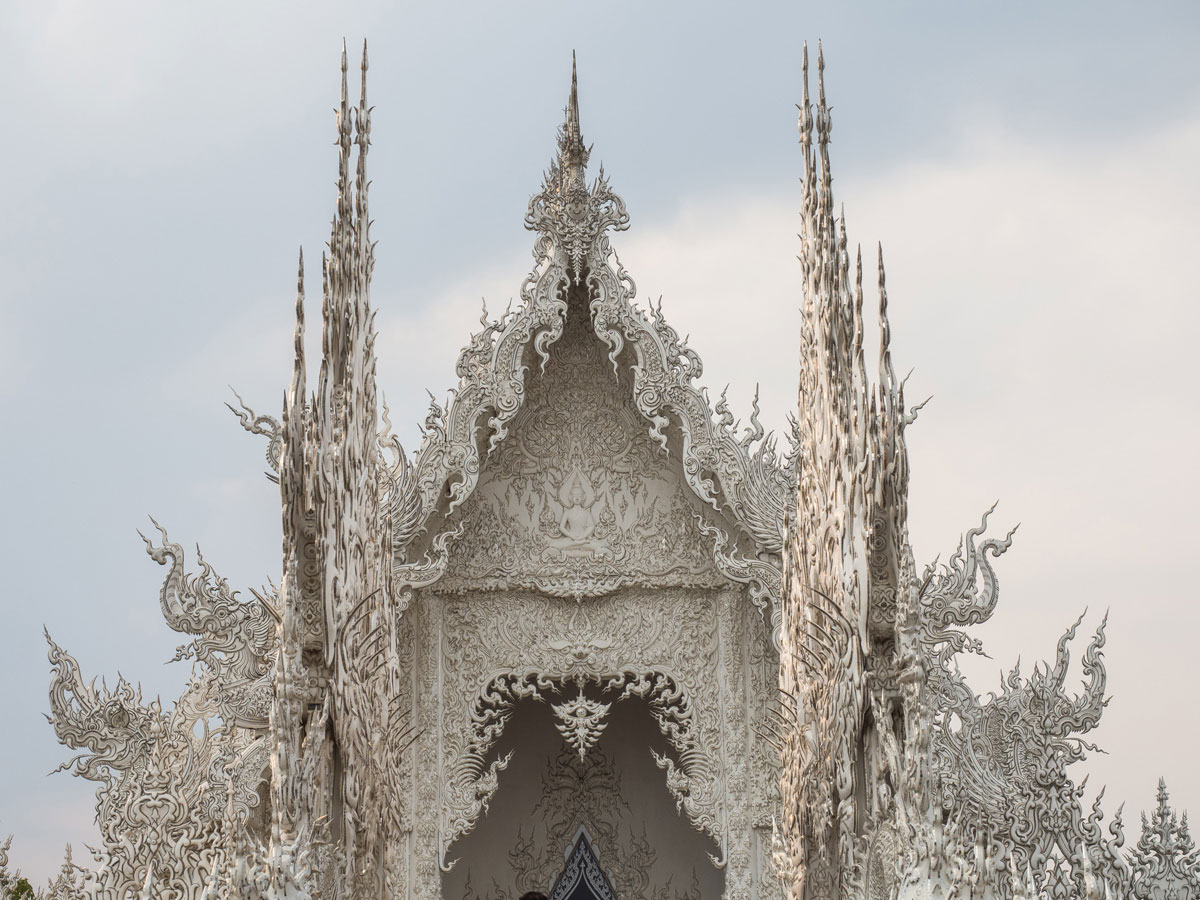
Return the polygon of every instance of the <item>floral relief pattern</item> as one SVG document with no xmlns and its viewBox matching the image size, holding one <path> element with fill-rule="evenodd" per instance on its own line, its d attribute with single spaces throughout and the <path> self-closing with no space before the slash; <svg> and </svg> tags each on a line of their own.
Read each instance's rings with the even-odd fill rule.
<svg viewBox="0 0 1200 900">
<path fill-rule="evenodd" d="M 563 336 L 556 344 L 544 372 L 532 374 L 525 404 L 509 426 L 509 435 L 490 457 L 475 492 L 463 507 L 460 536 L 449 544 L 451 564 L 437 590 L 533 588 L 555 596 L 582 598 L 602 595 L 632 583 L 715 587 L 722 583 L 697 521 L 698 505 L 669 465 L 667 455 L 647 434 L 624 386 L 604 360 L 603 347 L 588 328 L 586 307 L 579 303 L 570 308 Z"/>
</svg>

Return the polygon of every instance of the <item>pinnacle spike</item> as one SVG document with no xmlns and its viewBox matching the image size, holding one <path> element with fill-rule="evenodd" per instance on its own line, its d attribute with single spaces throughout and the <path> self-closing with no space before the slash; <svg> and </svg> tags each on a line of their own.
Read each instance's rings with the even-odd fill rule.
<svg viewBox="0 0 1200 900">
<path fill-rule="evenodd" d="M 348 59 L 346 39 L 343 37 L 343 49 L 341 55 L 340 64 L 342 76 L 342 82 L 341 99 L 344 104 L 348 96 L 348 85 L 347 81 L 348 65 Z"/>
<path fill-rule="evenodd" d="M 360 71 L 361 69 L 361 76 L 360 99 L 359 104 L 361 108 L 366 108 L 366 86 L 368 66 L 367 41 L 364 37 Z"/>
<path fill-rule="evenodd" d="M 803 97 L 807 105 L 809 99 L 808 84 L 808 75 L 809 65 L 807 40 L 803 44 L 802 58 L 803 92 Z"/>
<path fill-rule="evenodd" d="M 818 78 L 818 103 L 823 112 L 827 110 L 824 81 L 824 71 L 825 67 L 822 44 L 818 40 L 818 58 L 817 62 Z"/>
<path fill-rule="evenodd" d="M 879 302 L 880 348 L 880 372 L 881 384 L 890 394 L 895 388 L 896 378 L 892 362 L 890 350 L 890 324 L 887 311 L 888 305 L 886 287 L 886 275 L 881 242 L 877 242 Z"/>
<path fill-rule="evenodd" d="M 304 268 L 303 249 L 301 245 L 299 252 L 297 280 L 296 319 L 294 341 L 297 367 L 302 367 L 304 355 L 303 347 L 304 331 L 304 301 L 305 297 L 304 282 Z"/>
<path fill-rule="evenodd" d="M 863 272 L 861 243 L 856 246 L 855 277 L 855 284 L 853 302 L 854 338 L 854 352 L 860 371 L 863 367 L 863 297 L 862 276 Z M 865 372 L 861 373 L 865 376 Z"/>
<path fill-rule="evenodd" d="M 799 108 L 800 113 L 797 125 L 802 141 L 806 148 L 810 145 L 812 128 L 811 103 L 809 88 L 809 70 L 807 42 L 804 42 L 802 58 L 802 104 Z"/>
<path fill-rule="evenodd" d="M 573 48 L 572 53 L 572 72 L 571 95 L 572 104 L 577 109 L 577 63 L 576 52 Z"/>
<path fill-rule="evenodd" d="M 351 131 L 348 94 L 348 59 L 345 40 L 343 40 L 343 48 L 340 61 L 341 76 L 339 104 L 336 115 L 337 120 L 339 153 L 338 208 L 335 214 L 335 227 L 339 217 L 343 212 L 342 205 L 346 200 L 346 194 L 348 190 L 348 178 Z"/>
<path fill-rule="evenodd" d="M 370 222 L 367 207 L 367 192 L 369 183 L 366 174 L 366 157 L 370 142 L 370 125 L 371 111 L 367 104 L 367 74 L 369 66 L 367 52 L 367 44 L 364 38 L 361 66 L 361 78 L 359 103 L 355 115 L 355 142 L 359 148 L 356 175 L 356 224 L 361 231 L 360 241 L 365 244 L 369 243 L 368 235 Z"/>
<path fill-rule="evenodd" d="M 572 145 L 581 145 L 582 141 L 580 128 L 578 98 L 576 53 L 572 50 L 572 68 L 571 83 L 567 111 L 567 140 Z"/>
<path fill-rule="evenodd" d="M 578 99 L 578 86 L 576 56 L 573 50 L 571 84 L 566 113 L 566 119 L 560 135 L 558 167 L 564 180 L 563 185 L 564 190 L 571 186 L 584 187 L 584 175 L 590 150 L 584 146 L 581 132 Z"/>
</svg>

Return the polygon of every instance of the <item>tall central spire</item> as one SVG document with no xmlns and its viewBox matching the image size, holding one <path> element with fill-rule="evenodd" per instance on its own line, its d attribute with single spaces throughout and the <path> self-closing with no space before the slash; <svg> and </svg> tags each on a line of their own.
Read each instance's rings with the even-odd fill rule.
<svg viewBox="0 0 1200 900">
<path fill-rule="evenodd" d="M 585 171 L 590 153 L 583 143 L 581 133 L 578 100 L 577 73 L 575 54 L 573 50 L 571 84 L 565 122 L 560 133 L 559 146 L 560 192 L 569 199 L 573 191 L 586 191 Z"/>
<path fill-rule="evenodd" d="M 564 122 L 557 130 L 557 152 L 544 176 L 543 188 L 531 198 L 525 226 L 551 239 L 552 255 L 561 253 L 577 285 L 583 277 L 585 258 L 596 240 L 605 230 L 624 230 L 628 225 L 628 216 L 623 201 L 610 190 L 602 166 L 597 178 L 589 189 L 586 179 L 586 169 L 592 148 L 584 146 L 580 125 L 576 60 L 573 51 L 571 84 Z"/>
</svg>

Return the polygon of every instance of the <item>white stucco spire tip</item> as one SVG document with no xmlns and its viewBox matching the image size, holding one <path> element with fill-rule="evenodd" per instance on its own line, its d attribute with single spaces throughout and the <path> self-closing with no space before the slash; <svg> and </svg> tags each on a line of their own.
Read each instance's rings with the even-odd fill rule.
<svg viewBox="0 0 1200 900">
<path fill-rule="evenodd" d="M 572 62 L 571 85 L 565 116 L 565 120 L 559 135 L 558 166 L 562 180 L 561 190 L 565 194 L 573 188 L 586 189 L 585 175 L 590 149 L 585 147 L 582 139 L 579 113 L 577 67 L 575 52 L 572 51 Z"/>
<path fill-rule="evenodd" d="M 567 110 L 567 127 L 569 142 L 582 147 L 579 118 L 576 53 L 572 51 L 572 70 L 570 91 Z"/>
</svg>

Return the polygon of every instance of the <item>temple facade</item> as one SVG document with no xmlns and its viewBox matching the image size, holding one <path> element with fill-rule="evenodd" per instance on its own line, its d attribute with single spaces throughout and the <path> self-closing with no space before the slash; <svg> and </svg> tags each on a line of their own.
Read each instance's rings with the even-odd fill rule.
<svg viewBox="0 0 1200 900">
<path fill-rule="evenodd" d="M 1064 690 L 1077 621 L 1056 644 L 1053 661 L 1024 678 L 1014 669 L 1001 694 L 978 698 L 959 674 L 955 656 L 983 650 L 970 630 L 994 612 L 998 587 L 992 565 L 1014 538 L 988 535 L 986 513 L 945 563 L 918 569 L 907 537 L 908 459 L 903 433 L 917 418 L 892 367 L 882 255 L 874 275 L 882 343 L 876 365 L 865 362 L 863 264 L 833 203 L 828 148 L 831 123 L 819 58 L 817 101 L 810 100 L 806 48 L 800 123 L 804 192 L 800 252 L 804 289 L 797 337 L 799 400 L 791 432 L 778 443 L 752 416 L 745 427 L 702 387 L 702 361 L 655 308 L 642 306 L 611 242 L 630 217 L 602 171 L 589 181 L 575 69 L 554 157 L 526 213 L 535 258 L 515 307 L 481 325 L 457 358 L 458 383 L 445 406 L 432 402 L 416 452 L 402 449 L 376 396 L 367 164 L 371 140 L 364 46 L 358 103 L 351 103 L 346 54 L 337 122 L 339 180 L 331 240 L 321 264 L 321 359 L 312 385 L 305 356 L 305 261 L 298 268 L 294 370 L 280 417 L 234 408 L 243 428 L 266 439 L 271 478 L 280 488 L 284 555 L 277 587 L 238 594 L 199 556 L 192 562 L 157 522 L 145 548 L 166 573 L 159 604 L 169 626 L 189 638 L 176 657 L 197 662 L 188 691 L 170 708 L 146 702 L 131 684 L 97 688 L 52 640 L 51 722 L 62 742 L 80 752 L 65 768 L 97 783 L 101 842 L 87 866 L 69 856 L 47 896 L 63 900 L 266 898 L 499 900 L 538 890 L 555 900 L 817 900 L 821 898 L 1200 898 L 1200 855 L 1160 786 L 1158 813 L 1128 848 L 1119 819 L 1085 807 L 1072 772 L 1105 705 L 1104 622 L 1082 653 L 1083 692 Z"/>
</svg>

